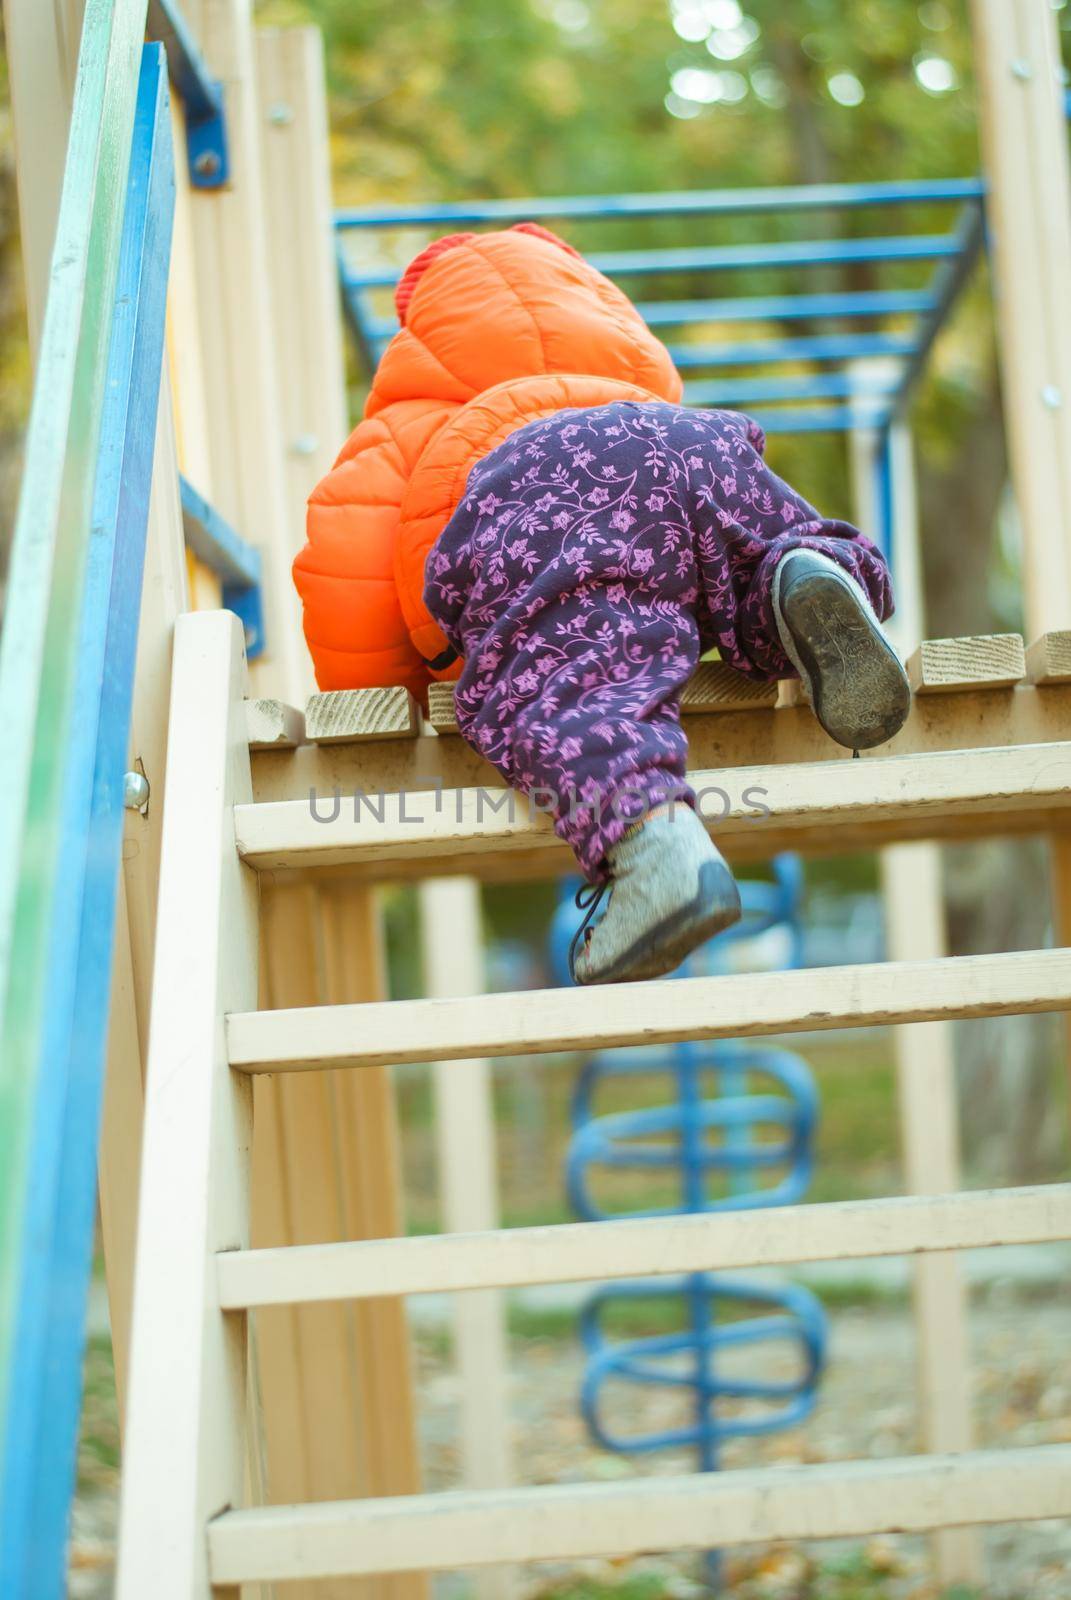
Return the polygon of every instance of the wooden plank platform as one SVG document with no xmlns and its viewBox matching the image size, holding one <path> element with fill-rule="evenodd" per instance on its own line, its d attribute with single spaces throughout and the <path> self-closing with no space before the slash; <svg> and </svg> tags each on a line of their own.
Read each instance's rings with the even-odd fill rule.
<svg viewBox="0 0 1071 1600">
<path fill-rule="evenodd" d="M 689 717 L 743 710 L 772 709 L 777 705 L 779 686 L 777 682 L 761 682 L 750 679 L 720 661 L 701 662 L 681 692 L 680 705 L 682 714 Z M 454 684 L 437 681 L 430 686 L 428 697 L 428 724 L 442 735 L 458 734 L 458 727 L 454 706 Z"/>
<path fill-rule="evenodd" d="M 960 837 L 971 822 L 997 832 L 1018 815 L 1039 827 L 1066 816 L 1071 804 L 1071 742 L 1003 749 L 885 757 L 857 761 L 690 772 L 705 819 L 727 853 L 740 848 L 765 855 L 797 843 L 847 849 L 857 837 L 872 848 L 897 837 Z M 257 869 L 274 871 L 374 864 L 380 872 L 444 861 L 453 868 L 482 866 L 481 857 L 507 858 L 521 852 L 547 853 L 546 872 L 567 856 L 546 818 L 509 790 L 469 788 L 436 794 L 425 774 L 422 793 L 377 793 L 360 786 L 360 794 L 318 794 L 313 807 L 307 789 L 300 800 L 254 804 L 236 809 L 236 834 L 240 855 Z"/>
<path fill-rule="evenodd" d="M 415 738 L 370 739 L 354 744 L 304 744 L 295 749 L 260 749 L 253 753 L 254 798 L 259 802 L 307 798 L 310 787 L 327 797 L 336 785 L 346 792 L 427 788 L 437 782 L 450 789 L 478 784 L 503 788 L 503 777 L 458 737 L 441 737 L 429 731 Z M 894 756 L 987 748 L 1005 748 L 1065 740 L 1071 727 L 1071 684 L 1054 681 L 1041 687 L 1025 681 L 1008 690 L 925 694 L 915 699 L 906 725 L 889 744 L 862 754 L 857 766 Z M 690 764 L 694 770 L 736 770 L 743 767 L 845 762 L 848 754 L 825 735 L 807 706 L 791 707 L 782 703 L 776 707 L 688 717 Z"/>
<path fill-rule="evenodd" d="M 405 688 L 395 687 L 339 691 L 312 695 L 308 701 L 305 714 L 307 739 L 320 744 L 357 742 L 415 737 L 419 730 L 419 713 L 413 698 Z"/>
<path fill-rule="evenodd" d="M 462 1492 L 226 1512 L 208 1525 L 209 1559 L 213 1585 L 409 1570 L 416 1560 L 432 1570 L 532 1560 L 572 1560 L 608 1554 L 618 1558 L 659 1549 L 699 1549 L 785 1540 L 856 1537 L 875 1532 L 922 1532 L 942 1527 L 1060 1518 L 1071 1512 L 1071 1445 L 1063 1444 L 946 1456 L 893 1458 L 602 1483 L 565 1484 L 491 1492 Z"/>
<path fill-rule="evenodd" d="M 1023 641 L 1017 633 L 924 641 L 907 662 L 908 677 L 914 694 L 948 693 L 1011 687 L 1026 676 L 1026 664 Z"/>
<path fill-rule="evenodd" d="M 220 1302 L 224 1310 L 435 1292 L 451 1293 L 486 1289 L 887 1257 L 1007 1245 L 1050 1243 L 1071 1239 L 1071 1184 L 785 1207 L 742 1213 L 701 1215 L 535 1227 L 390 1240 L 227 1252 L 216 1257 Z"/>
<path fill-rule="evenodd" d="M 1042 635 L 1026 652 L 1027 671 L 1031 681 L 1040 686 L 1071 683 L 1071 631 L 1056 631 Z"/>
<path fill-rule="evenodd" d="M 254 1073 L 488 1057 L 788 1033 L 908 1022 L 1063 1010 L 1071 1007 L 1071 948 L 791 971 L 772 976 L 760 973 L 614 985 L 612 996 L 600 988 L 549 989 L 466 997 L 250 1012 L 227 1017 L 228 1058 L 232 1067 Z"/>
<path fill-rule="evenodd" d="M 262 698 L 245 700 L 247 737 L 250 750 L 292 750 L 305 742 L 306 733 L 304 715 L 298 710 L 277 699 Z"/>
</svg>

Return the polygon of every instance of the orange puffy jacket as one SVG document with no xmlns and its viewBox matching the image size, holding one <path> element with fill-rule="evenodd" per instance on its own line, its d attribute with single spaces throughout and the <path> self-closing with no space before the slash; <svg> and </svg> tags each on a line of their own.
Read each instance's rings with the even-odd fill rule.
<svg viewBox="0 0 1071 1600">
<path fill-rule="evenodd" d="M 560 239 L 533 223 L 479 236 L 461 234 L 435 241 L 412 262 L 398 286 L 396 300 L 401 326 L 379 364 L 362 420 L 309 500 L 306 545 L 294 561 L 294 578 L 303 602 L 305 634 L 321 690 L 402 684 L 422 698 L 430 678 L 455 677 L 459 666 L 435 666 L 448 644 L 423 603 L 424 569 L 428 553 L 462 497 L 470 470 L 509 434 L 531 421 L 567 407 L 593 407 L 618 399 L 680 401 L 681 381 L 670 359 L 625 295 Z"/>
</svg>

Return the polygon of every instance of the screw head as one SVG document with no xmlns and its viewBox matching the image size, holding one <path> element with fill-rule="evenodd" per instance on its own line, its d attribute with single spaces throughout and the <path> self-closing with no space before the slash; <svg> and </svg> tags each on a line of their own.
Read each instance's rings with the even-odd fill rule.
<svg viewBox="0 0 1071 1600">
<path fill-rule="evenodd" d="M 144 774 L 136 770 L 131 770 L 124 773 L 123 786 L 123 801 L 125 809 L 143 811 L 148 804 L 150 793 L 150 786 Z"/>
<path fill-rule="evenodd" d="M 275 126 L 286 126 L 292 123 L 294 119 L 294 113 L 292 107 L 286 102 L 280 101 L 274 103 L 268 110 L 268 121 Z"/>
<path fill-rule="evenodd" d="M 1020 82 L 1030 82 L 1034 75 L 1034 69 L 1030 62 L 1022 58 L 1018 58 L 1011 63 L 1011 74 Z"/>
<path fill-rule="evenodd" d="M 305 457 L 313 455 L 317 450 L 319 443 L 318 437 L 310 432 L 296 435 L 291 441 L 290 448 L 292 456 Z"/>
<path fill-rule="evenodd" d="M 221 169 L 221 160 L 219 154 L 212 150 L 203 150 L 195 157 L 193 165 L 198 176 L 207 178 L 217 175 Z"/>
<path fill-rule="evenodd" d="M 1062 391 L 1058 386 L 1050 384 L 1045 386 L 1041 391 L 1041 398 L 1044 405 L 1051 410 L 1057 410 L 1061 408 L 1063 401 Z"/>
</svg>

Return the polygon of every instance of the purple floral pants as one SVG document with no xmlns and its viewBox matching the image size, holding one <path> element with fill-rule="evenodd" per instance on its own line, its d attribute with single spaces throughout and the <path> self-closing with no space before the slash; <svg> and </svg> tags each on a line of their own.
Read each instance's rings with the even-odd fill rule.
<svg viewBox="0 0 1071 1600">
<path fill-rule="evenodd" d="M 606 852 L 653 804 L 673 798 L 695 802 L 684 776 L 688 744 L 679 719 L 679 692 L 703 653 L 715 646 L 723 660 L 749 677 L 766 680 L 795 675 L 779 643 L 770 597 L 774 568 L 787 551 L 802 546 L 822 551 L 860 580 L 882 620 L 893 609 L 888 569 L 874 545 L 850 525 L 825 519 L 764 465 L 762 429 L 742 415 L 652 403 L 616 402 L 600 408 L 565 410 L 515 431 L 471 471 L 464 498 L 430 554 L 426 568 L 425 603 L 465 662 L 455 698 L 460 732 L 517 789 L 550 814 L 590 880 L 606 878 Z"/>
</svg>

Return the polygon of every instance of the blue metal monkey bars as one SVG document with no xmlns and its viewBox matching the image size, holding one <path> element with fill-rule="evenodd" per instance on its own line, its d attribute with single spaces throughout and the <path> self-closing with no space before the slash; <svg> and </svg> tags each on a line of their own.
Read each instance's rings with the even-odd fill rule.
<svg viewBox="0 0 1071 1600">
<path fill-rule="evenodd" d="M 884 548 L 889 547 L 892 517 L 888 463 L 890 429 L 907 406 L 934 341 L 984 246 L 983 184 L 978 178 L 645 195 L 587 196 L 353 208 L 336 213 L 340 279 L 349 324 L 366 365 L 372 369 L 397 328 L 387 297 L 409 258 L 437 231 L 535 220 L 576 227 L 633 219 L 685 221 L 692 233 L 698 220 L 717 227 L 727 219 L 752 216 L 772 223 L 791 216 L 818 216 L 824 236 L 613 251 L 593 250 L 588 259 L 624 287 L 636 289 L 636 306 L 652 328 L 673 330 L 669 348 L 685 379 L 685 402 L 693 405 L 747 409 L 770 434 L 843 432 L 864 428 L 877 434 L 878 502 L 884 525 L 873 531 Z M 954 206 L 956 220 L 945 232 L 889 231 L 859 236 L 853 231 L 860 213 L 902 213 L 905 207 L 923 211 L 925 218 Z M 710 294 L 714 281 L 744 273 L 761 281 L 763 293 Z M 840 288 L 807 288 L 808 276 L 837 271 L 845 281 Z M 782 324 L 813 323 L 805 333 L 788 333 Z M 880 358 L 884 365 L 877 375 L 859 364 Z"/>
<path fill-rule="evenodd" d="M 350 320 L 363 353 L 376 360 L 398 324 L 380 310 L 375 292 L 394 286 L 420 235 L 458 226 L 504 225 L 523 220 L 588 223 L 640 218 L 718 219 L 751 215 L 767 218 L 812 213 L 843 219 L 873 209 L 958 206 L 957 225 L 942 234 L 907 232 L 858 237 L 843 231 L 833 237 L 591 253 L 590 260 L 613 279 L 667 282 L 741 271 L 792 274 L 782 293 L 682 299 L 671 293 L 636 303 L 650 326 L 677 329 L 673 355 L 688 372 L 706 366 L 849 362 L 881 355 L 899 362 L 898 374 L 883 394 L 885 405 L 863 407 L 865 425 L 882 427 L 905 405 L 923 359 L 983 245 L 982 180 L 947 180 L 645 195 L 570 197 L 432 205 L 404 205 L 342 210 L 335 215 L 340 242 L 340 277 Z M 800 273 L 817 267 L 892 268 L 938 262 L 923 285 L 803 293 L 795 284 Z M 804 319 L 836 325 L 810 339 L 761 337 L 724 346 L 711 337 L 711 329 L 724 322 L 769 324 Z M 810 407 L 759 415 L 769 431 L 811 431 L 822 423 L 836 431 L 853 425 L 854 409 L 813 411 Z M 685 399 L 698 404 L 733 404 L 743 379 L 726 381 L 725 398 L 712 399 L 691 383 Z M 793 390 L 769 395 L 772 401 L 823 398 L 803 374 Z M 910 318 L 909 325 L 874 334 L 851 326 L 858 320 Z M 354 234 L 362 239 L 361 259 L 355 259 L 343 241 Z M 838 395 L 853 395 L 847 376 Z"/>
</svg>

